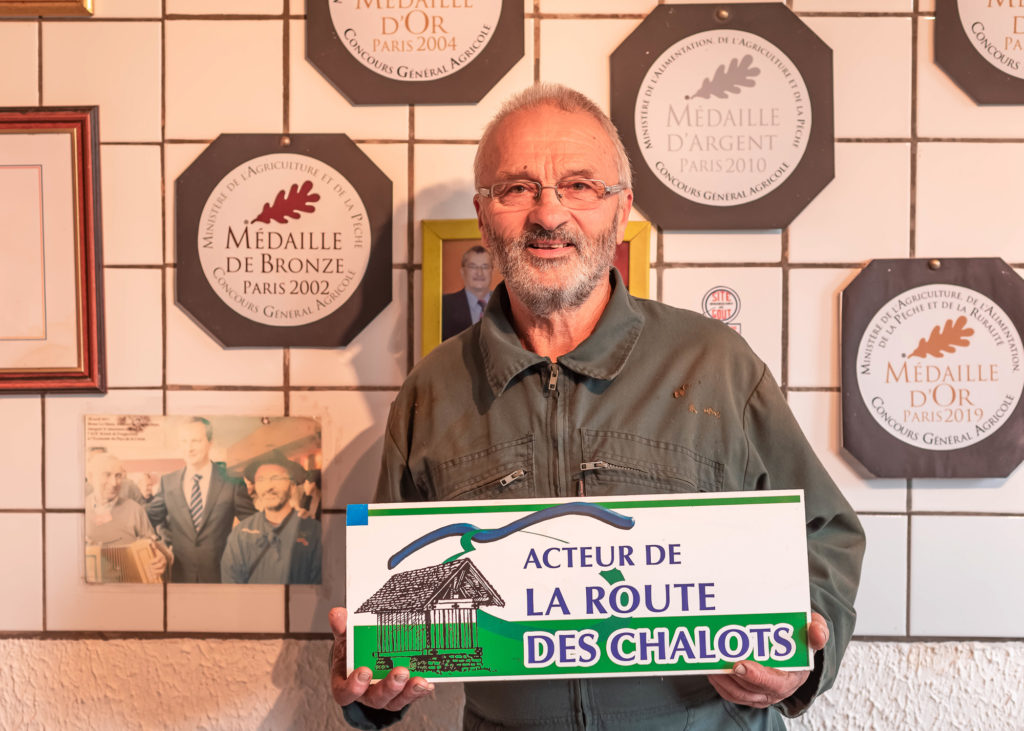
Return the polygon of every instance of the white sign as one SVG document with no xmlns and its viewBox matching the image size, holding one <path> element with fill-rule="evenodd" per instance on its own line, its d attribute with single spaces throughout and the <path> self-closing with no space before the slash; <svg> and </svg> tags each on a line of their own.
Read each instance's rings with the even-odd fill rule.
<svg viewBox="0 0 1024 731">
<path fill-rule="evenodd" d="M 796 168 L 805 153 L 811 126 L 811 110 L 808 89 L 796 65 L 774 44 L 752 33 L 736 30 L 714 30 L 693 34 L 669 47 L 651 66 L 643 80 L 635 107 L 635 127 L 643 159 L 663 185 L 689 201 L 712 206 L 734 206 L 757 200 L 778 188 Z"/>
<path fill-rule="evenodd" d="M 299 154 L 277 153 L 258 157 L 241 164 L 222 178 L 207 200 L 200 220 L 197 245 L 202 269 L 213 290 L 234 311 L 252 321 L 271 326 L 297 326 L 315 322 L 335 312 L 352 294 L 366 273 L 371 247 L 369 223 L 366 208 L 352 184 L 336 169 L 315 158 Z"/>
<path fill-rule="evenodd" d="M 344 47 L 363 65 L 380 76 L 401 81 L 429 81 L 445 77 L 459 70 L 479 55 L 492 38 L 501 12 L 502 3 L 497 0 L 334 0 L 330 4 L 331 19 Z"/>
<path fill-rule="evenodd" d="M 1024 7 L 1019 0 L 957 0 L 958 12 L 965 34 L 982 58 L 999 70 L 1015 77 L 1024 79 Z"/>
<path fill-rule="evenodd" d="M 753 660 L 772 667 L 807 670 L 813 661 L 805 639 L 810 607 L 803 494 L 800 490 L 623 497 L 351 505 L 347 509 L 347 595 L 349 604 L 348 669 L 367 666 L 378 679 L 398 665 L 435 680 L 493 680 L 513 678 L 724 673 L 740 660 Z"/>
<path fill-rule="evenodd" d="M 990 437 L 1007 421 L 1019 403 L 1024 385 L 1021 338 L 1011 319 L 994 301 L 977 291 L 953 284 L 934 284 L 909 289 L 885 304 L 873 317 L 861 339 L 856 355 L 857 381 L 863 401 L 877 423 L 891 435 L 908 444 L 928 450 L 943 451 L 966 447 Z"/>
</svg>

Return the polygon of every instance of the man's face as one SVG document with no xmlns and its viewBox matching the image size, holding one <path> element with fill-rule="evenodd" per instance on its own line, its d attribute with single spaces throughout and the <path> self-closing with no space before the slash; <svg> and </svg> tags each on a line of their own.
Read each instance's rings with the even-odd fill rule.
<svg viewBox="0 0 1024 731">
<path fill-rule="evenodd" d="M 205 425 L 199 422 L 191 422 L 184 425 L 180 433 L 180 439 L 184 460 L 189 467 L 197 468 L 205 466 L 209 458 L 211 443 L 207 437 Z"/>
<path fill-rule="evenodd" d="M 577 211 L 563 206 L 553 189 L 542 190 L 539 202 L 525 210 L 508 210 L 489 198 L 475 197 L 480 227 L 513 297 L 517 298 L 535 314 L 543 316 L 559 310 L 571 310 L 580 306 L 605 276 L 613 260 L 616 246 L 622 239 L 632 200 L 632 192 L 609 196 L 594 207 Z M 530 179 L 549 186 L 567 177 L 598 178 L 610 186 L 619 182 L 614 147 L 597 120 L 585 112 L 567 113 L 548 105 L 511 114 L 496 128 L 482 157 L 485 178 L 478 182 L 484 186 L 507 180 Z"/>
<path fill-rule="evenodd" d="M 477 298 L 483 298 L 490 289 L 492 266 L 489 254 L 482 252 L 472 252 L 466 256 L 466 260 L 461 269 L 463 281 L 466 289 Z"/>
<path fill-rule="evenodd" d="M 87 475 L 88 482 L 103 502 L 111 502 L 117 497 L 124 474 L 123 468 L 118 459 L 110 455 L 99 455 L 92 460 Z"/>
<path fill-rule="evenodd" d="M 279 465 L 273 464 L 267 464 L 259 467 L 254 476 L 254 483 L 256 494 L 265 510 L 279 510 L 287 504 L 291 494 L 292 483 L 287 469 Z"/>
</svg>

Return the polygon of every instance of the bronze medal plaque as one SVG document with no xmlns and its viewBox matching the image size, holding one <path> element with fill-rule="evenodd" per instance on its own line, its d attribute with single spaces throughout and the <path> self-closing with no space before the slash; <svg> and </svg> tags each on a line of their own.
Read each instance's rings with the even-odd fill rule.
<svg viewBox="0 0 1024 731">
<path fill-rule="evenodd" d="M 176 181 L 177 303 L 225 346 L 344 346 L 391 302 L 392 183 L 346 135 L 292 135 L 226 134 L 214 141 Z"/>
</svg>

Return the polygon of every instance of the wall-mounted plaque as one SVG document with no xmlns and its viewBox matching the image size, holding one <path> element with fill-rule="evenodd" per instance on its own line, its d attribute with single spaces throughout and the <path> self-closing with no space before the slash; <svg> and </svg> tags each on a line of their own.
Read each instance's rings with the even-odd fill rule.
<svg viewBox="0 0 1024 731">
<path fill-rule="evenodd" d="M 479 101 L 524 54 L 522 3 L 511 0 L 452 0 L 424 2 L 417 0 L 309 0 L 307 7 L 306 39 L 307 59 L 341 92 L 355 104 L 420 103 L 471 103 Z"/>
<path fill-rule="evenodd" d="M 276 135 L 226 134 L 214 141 L 176 181 L 177 302 L 225 346 L 333 346 L 345 345 L 391 302 L 392 183 L 346 135 Z"/>
<path fill-rule="evenodd" d="M 935 61 L 977 104 L 1024 104 L 1024 7 L 1019 0 L 937 0 L 935 24 Z"/>
<path fill-rule="evenodd" d="M 877 477 L 1004 477 L 1024 459 L 1024 408 L 1020 407 L 1024 378 L 1022 332 L 1024 328 L 1024 281 L 1000 259 L 878 260 L 871 262 L 842 293 L 842 352 L 843 446 Z"/>
<path fill-rule="evenodd" d="M 832 63 L 831 49 L 781 3 L 659 5 L 616 50 L 611 57 L 611 112 L 635 167 L 634 188 L 638 207 L 654 222 L 666 229 L 760 229 L 785 227 L 834 177 Z"/>
</svg>

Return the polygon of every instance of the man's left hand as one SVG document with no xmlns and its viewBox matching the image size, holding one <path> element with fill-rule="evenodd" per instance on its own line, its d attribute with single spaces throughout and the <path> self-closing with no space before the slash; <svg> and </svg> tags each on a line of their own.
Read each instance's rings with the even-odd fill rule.
<svg viewBox="0 0 1024 731">
<path fill-rule="evenodd" d="M 754 661 L 746 660 L 735 663 L 731 674 L 709 675 L 708 680 L 723 699 L 736 704 L 760 708 L 766 708 L 779 702 L 792 695 L 808 679 L 809 671 L 790 671 L 766 667 Z M 812 611 L 811 621 L 808 627 L 808 643 L 813 653 L 821 649 L 826 645 L 829 638 L 828 626 L 822 615 Z"/>
</svg>

